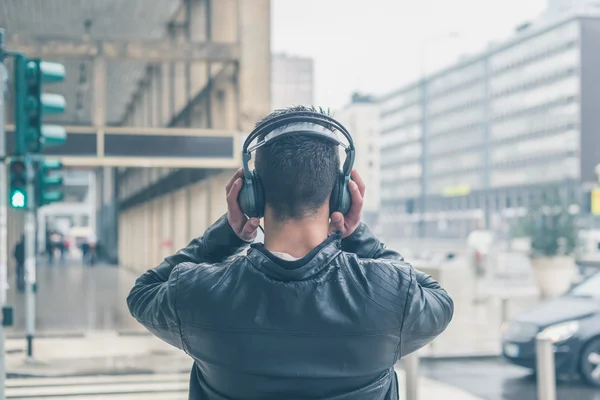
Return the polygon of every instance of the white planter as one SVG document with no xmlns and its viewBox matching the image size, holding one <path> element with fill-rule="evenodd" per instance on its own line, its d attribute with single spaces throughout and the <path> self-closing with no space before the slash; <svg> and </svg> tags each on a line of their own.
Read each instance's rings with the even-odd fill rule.
<svg viewBox="0 0 600 400">
<path fill-rule="evenodd" d="M 567 256 L 558 256 L 554 257 L 548 257 L 532 258 L 531 262 L 534 276 L 540 290 L 542 296 L 545 298 L 558 296 L 565 293 L 571 287 L 576 271 L 574 258 Z"/>
</svg>

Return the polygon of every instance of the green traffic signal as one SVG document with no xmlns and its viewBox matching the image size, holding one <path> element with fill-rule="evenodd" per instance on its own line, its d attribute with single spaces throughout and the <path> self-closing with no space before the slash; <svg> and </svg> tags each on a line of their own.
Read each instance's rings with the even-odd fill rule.
<svg viewBox="0 0 600 400">
<path fill-rule="evenodd" d="M 26 193 L 18 189 L 15 189 L 15 190 L 11 192 L 10 199 L 10 203 L 11 207 L 16 208 L 25 208 L 26 206 Z"/>
<path fill-rule="evenodd" d="M 9 168 L 10 177 L 9 178 L 10 182 L 9 195 L 9 203 L 12 208 L 26 208 L 28 204 L 27 188 L 27 172 L 25 164 L 23 161 L 11 161 Z"/>
</svg>

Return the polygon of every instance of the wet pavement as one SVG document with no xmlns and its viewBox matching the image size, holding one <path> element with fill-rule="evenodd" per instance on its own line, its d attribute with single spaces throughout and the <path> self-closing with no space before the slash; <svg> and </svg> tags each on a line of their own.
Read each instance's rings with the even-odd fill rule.
<svg viewBox="0 0 600 400">
<path fill-rule="evenodd" d="M 126 298 L 136 278 L 131 272 L 114 266 L 105 266 L 83 267 L 79 265 L 59 266 L 61 265 L 47 266 L 42 265 L 37 268 L 37 280 L 38 292 L 36 296 L 36 331 L 43 335 L 66 332 L 70 334 L 94 331 L 145 331 L 130 315 L 126 306 Z M 14 326 L 7 329 L 7 336 L 12 337 L 20 337 L 25 328 L 25 295 L 17 291 L 13 280 L 9 280 L 11 288 L 8 292 L 8 304 L 14 306 Z"/>
<path fill-rule="evenodd" d="M 466 360 L 446 361 L 436 360 L 435 362 L 424 360 L 421 365 L 421 374 L 431 379 L 453 385 L 486 400 L 537 400 L 535 376 L 526 369 L 511 365 L 499 358 L 484 360 Z M 557 400 L 600 400 L 600 388 L 594 388 L 586 385 L 582 382 L 575 380 L 571 381 L 558 381 L 557 388 Z"/>
</svg>

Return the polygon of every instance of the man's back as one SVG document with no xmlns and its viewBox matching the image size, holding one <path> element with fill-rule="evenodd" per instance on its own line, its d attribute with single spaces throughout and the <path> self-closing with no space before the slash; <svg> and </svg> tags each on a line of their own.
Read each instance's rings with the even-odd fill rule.
<svg viewBox="0 0 600 400">
<path fill-rule="evenodd" d="M 261 245 L 253 245 L 246 255 L 228 256 L 240 247 L 239 240 L 227 233 L 227 222 L 223 217 L 201 238 L 163 263 L 177 265 L 172 273 L 177 275 L 161 306 L 170 309 L 157 310 L 143 293 L 151 283 L 138 280 L 128 300 L 132 314 L 158 336 L 183 349 L 195 360 L 190 389 L 191 399 L 368 399 L 394 399 L 398 397 L 393 366 L 400 357 L 421 347 L 443 331 L 452 317 L 453 302 L 435 282 L 403 262 L 398 254 L 386 250 L 363 224 L 350 238 L 342 239 L 334 234 L 305 257 L 296 261 L 285 261 L 274 256 Z M 221 262 L 195 264 L 199 248 Z M 420 289 L 418 279 L 429 285 Z"/>
</svg>

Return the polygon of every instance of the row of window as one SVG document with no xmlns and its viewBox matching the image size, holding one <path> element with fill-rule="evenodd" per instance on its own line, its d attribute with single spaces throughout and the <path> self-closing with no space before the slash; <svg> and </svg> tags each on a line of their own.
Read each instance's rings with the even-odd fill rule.
<svg viewBox="0 0 600 400">
<path fill-rule="evenodd" d="M 435 177 L 430 178 L 428 182 L 428 193 L 433 194 L 441 194 L 454 188 L 463 187 L 467 187 L 471 190 L 475 190 L 480 189 L 483 185 L 483 175 L 481 171 L 470 171 L 472 172 L 462 173 L 458 176 L 454 175 L 434 178 Z"/>
<path fill-rule="evenodd" d="M 560 47 L 579 38 L 579 26 L 578 22 L 572 22 L 539 35 L 530 39 L 516 44 L 491 56 L 489 61 L 492 72 L 496 72 L 517 65 L 526 59 L 530 59 L 547 52 L 555 48 Z"/>
<path fill-rule="evenodd" d="M 564 180 L 569 179 L 578 179 L 580 174 L 580 165 L 578 157 L 568 157 L 561 160 L 551 160 L 547 163 L 527 166 L 525 167 L 521 166 L 509 169 L 493 170 L 490 176 L 490 183 L 492 187 L 514 186 Z"/>
<path fill-rule="evenodd" d="M 483 145 L 485 131 L 483 125 L 479 125 L 474 127 L 447 134 L 432 136 L 428 138 L 428 152 L 430 156 L 436 156 L 445 153 L 455 153 L 459 150 Z"/>
<path fill-rule="evenodd" d="M 578 96 L 579 92 L 579 80 L 577 76 L 573 75 L 567 78 L 557 81 L 551 84 L 542 86 L 526 92 L 519 92 L 492 100 L 490 104 L 490 111 L 493 118 L 505 116 L 515 112 L 519 112 L 563 99 L 566 99 Z"/>
<path fill-rule="evenodd" d="M 453 70 L 431 80 L 427 86 L 428 95 L 435 95 L 449 90 L 453 88 L 482 78 L 485 74 L 485 64 L 482 60 L 478 62 L 465 66 L 459 69 Z"/>
<path fill-rule="evenodd" d="M 481 104 L 471 108 L 447 114 L 443 114 L 436 117 L 431 118 L 428 124 L 428 130 L 429 134 L 434 135 L 452 131 L 482 123 L 485 117 L 485 108 L 483 104 Z"/>
<path fill-rule="evenodd" d="M 407 144 L 397 145 L 393 147 L 387 147 L 382 149 L 380 162 L 382 167 L 383 167 L 401 164 L 411 160 L 419 159 L 422 154 L 422 146 L 421 142 L 415 142 Z"/>
<path fill-rule="evenodd" d="M 407 123 L 420 120 L 423 117 L 422 112 L 422 108 L 421 104 L 417 104 L 391 114 L 386 115 L 382 116 L 381 121 L 381 130 L 385 131 L 398 126 L 407 124 Z"/>
<path fill-rule="evenodd" d="M 580 53 L 579 48 L 572 47 L 566 51 L 563 51 L 546 58 L 533 62 L 518 69 L 510 70 L 500 75 L 494 76 L 490 79 L 490 91 L 494 96 L 515 89 L 519 89 L 530 83 L 543 80 L 564 72 L 570 69 L 575 69 L 579 67 L 580 61 Z"/>
<path fill-rule="evenodd" d="M 387 99 L 381 102 L 381 108 L 382 116 L 389 112 L 420 102 L 422 98 L 422 89 L 419 85 L 405 92 L 398 93 Z"/>
<path fill-rule="evenodd" d="M 449 92 L 442 96 L 435 98 L 428 103 L 427 108 L 428 115 L 433 115 L 471 104 L 476 104 L 484 101 L 485 94 L 485 86 L 482 82 L 478 84 L 454 91 Z"/>
<path fill-rule="evenodd" d="M 580 136 L 579 131 L 572 129 L 555 134 L 536 138 L 524 139 L 516 143 L 512 143 L 501 146 L 494 146 L 491 151 L 491 163 L 498 164 L 523 161 L 544 156 L 555 154 L 561 154 L 567 152 L 575 152 L 579 150 L 580 144 Z"/>
<path fill-rule="evenodd" d="M 382 149 L 402 143 L 414 142 L 421 139 L 422 135 L 422 126 L 420 122 L 414 124 L 403 126 L 387 132 L 382 131 L 380 144 Z"/>
<path fill-rule="evenodd" d="M 579 117 L 580 107 L 578 102 L 572 102 L 567 104 L 563 104 L 534 113 L 523 115 L 516 118 L 492 123 L 490 126 L 490 134 L 492 141 L 498 141 L 538 132 L 542 132 L 554 130 L 571 126 L 577 126 L 579 123 Z"/>
<path fill-rule="evenodd" d="M 439 157 L 429 161 L 429 172 L 432 176 L 434 175 L 447 174 L 456 171 L 460 171 L 470 169 L 477 169 L 483 167 L 484 159 L 484 153 L 482 149 L 475 149 L 477 150 L 464 153 L 456 154 L 440 158 Z"/>
<path fill-rule="evenodd" d="M 406 164 L 392 168 L 387 168 L 382 170 L 380 174 L 382 184 L 386 183 L 393 184 L 396 182 L 401 182 L 401 180 L 404 185 L 404 181 L 409 180 L 419 179 L 422 174 L 422 167 L 420 162 L 413 162 L 415 163 Z"/>
<path fill-rule="evenodd" d="M 398 183 L 382 184 L 381 191 L 381 199 L 382 203 L 386 201 L 392 201 L 399 198 L 413 198 L 417 197 L 421 195 L 421 182 L 418 180 L 414 180 L 410 181 L 404 181 L 400 184 Z"/>
</svg>

